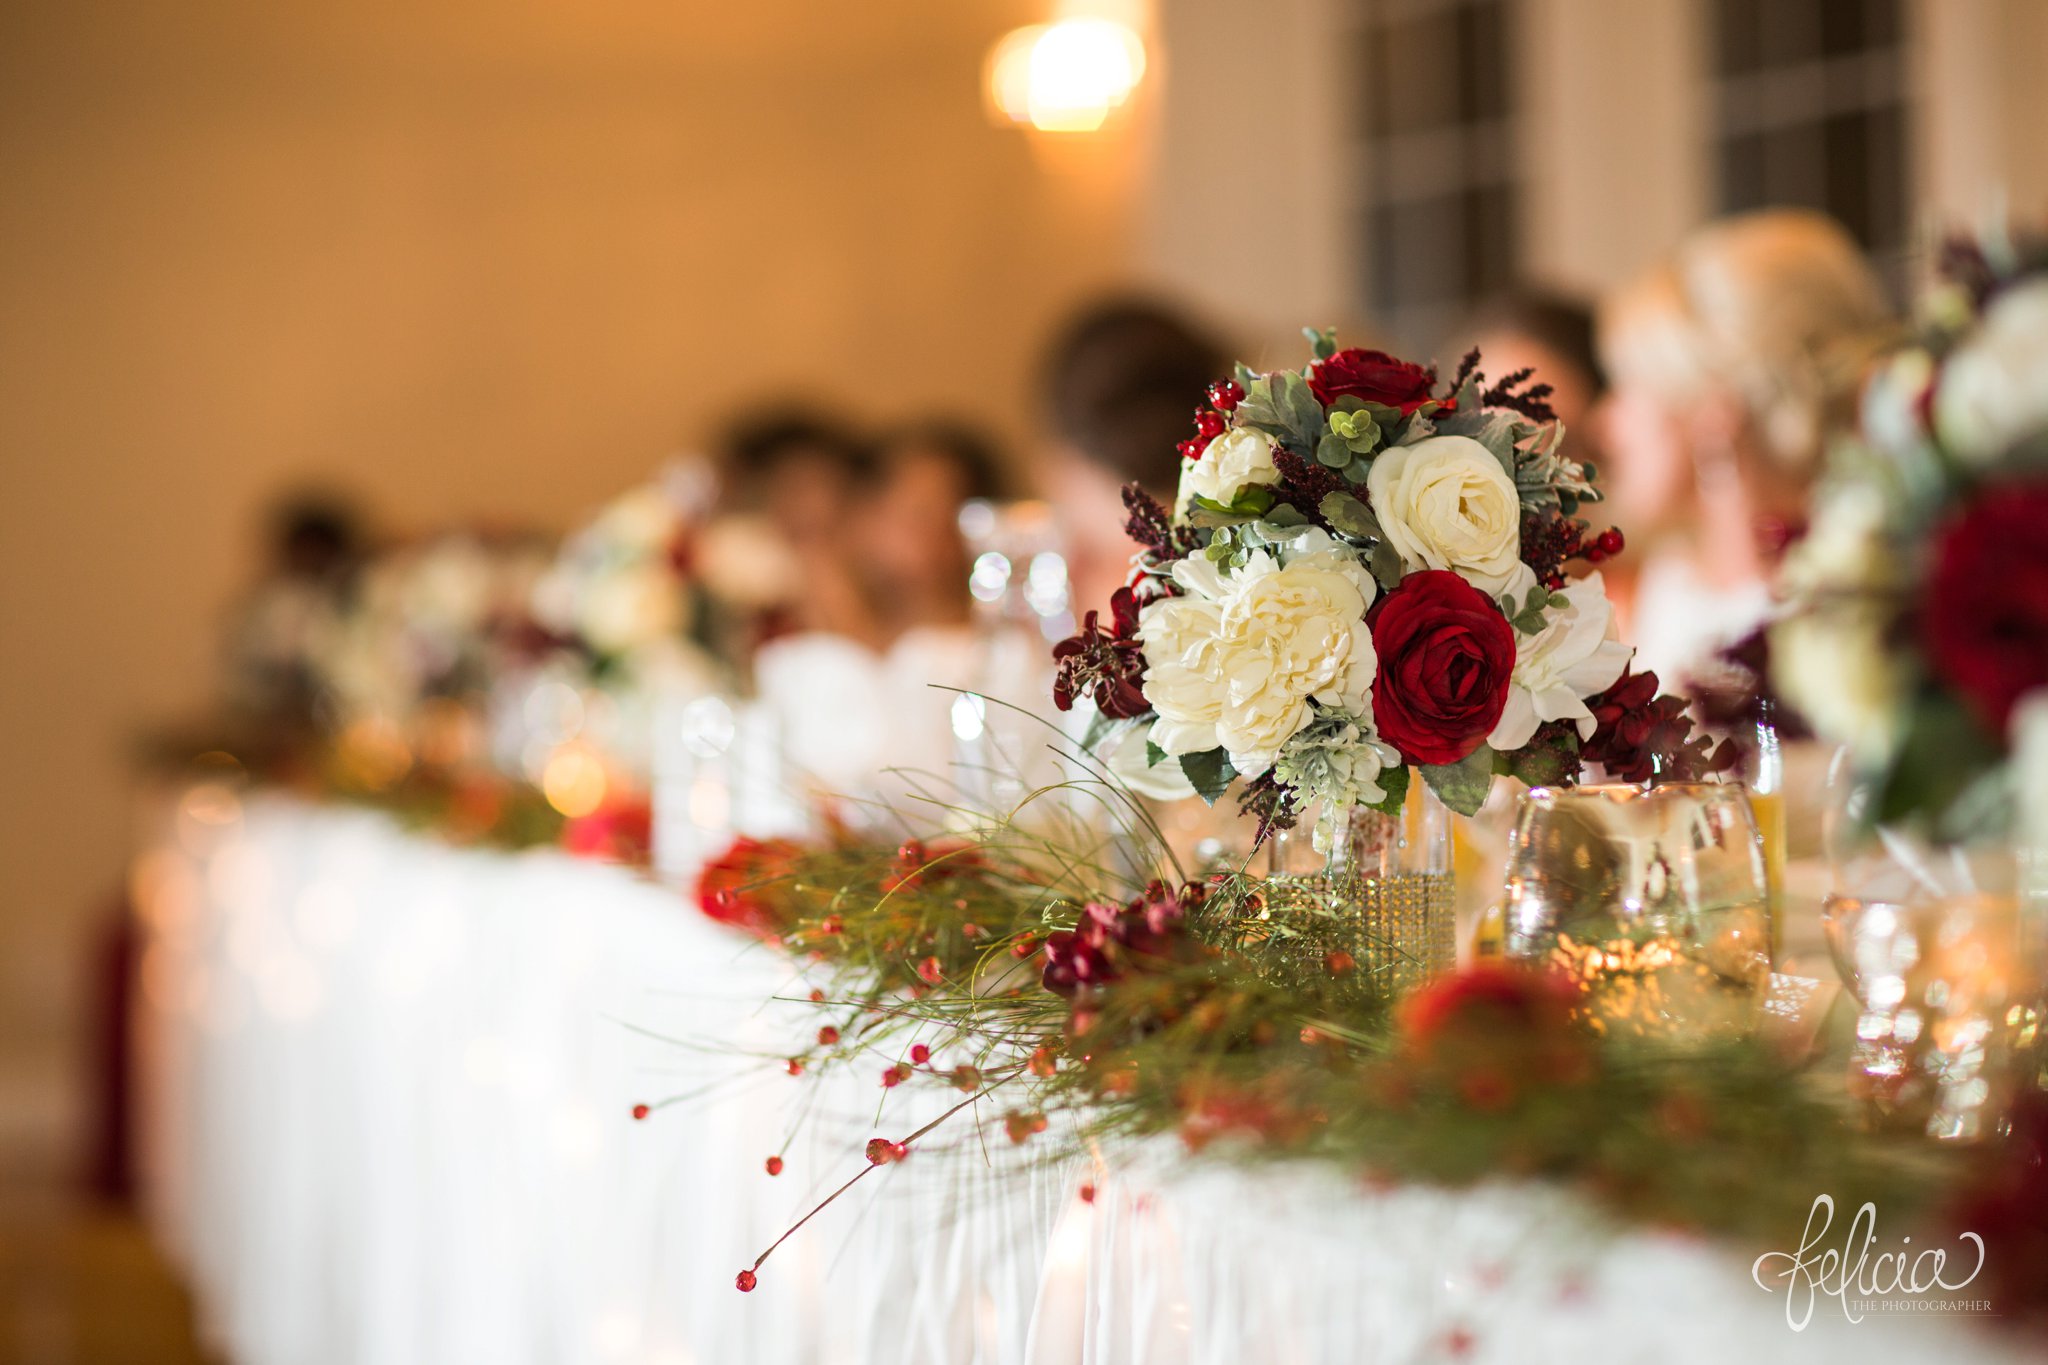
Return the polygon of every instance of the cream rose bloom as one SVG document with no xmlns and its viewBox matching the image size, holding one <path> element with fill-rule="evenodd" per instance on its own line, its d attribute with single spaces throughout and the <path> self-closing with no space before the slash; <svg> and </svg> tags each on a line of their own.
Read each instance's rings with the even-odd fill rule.
<svg viewBox="0 0 2048 1365">
<path fill-rule="evenodd" d="M 1368 714 L 1377 660 L 1364 617 L 1377 588 L 1369 573 L 1325 532 L 1313 529 L 1279 554 L 1261 549 L 1232 574 L 1199 555 L 1179 562 L 1173 574 L 1184 595 L 1151 603 L 1140 612 L 1139 634 L 1149 664 L 1143 693 L 1158 713 L 1150 740 L 1175 757 L 1224 747 L 1236 771 L 1251 778 L 1267 772 L 1285 744 L 1311 720 L 1310 700 L 1357 714 Z"/>
<path fill-rule="evenodd" d="M 1513 751 L 1528 742 L 1541 722 L 1570 720 L 1576 723 L 1582 739 L 1591 737 L 1597 724 L 1584 699 L 1602 693 L 1620 677 L 1633 651 L 1616 638 L 1613 609 L 1598 572 L 1562 590 L 1568 604 L 1549 613 L 1542 630 L 1532 636 L 1518 636 L 1516 660 L 1506 707 L 1486 743 L 1497 751 Z"/>
<path fill-rule="evenodd" d="M 1935 425 L 1945 444 L 1962 458 L 1980 464 L 1997 459 L 2020 440 L 2048 431 L 2048 281 L 2036 281 L 2005 293 L 1990 307 L 1977 334 L 1950 356 L 1940 372 L 1934 403 Z"/>
<path fill-rule="evenodd" d="M 1483 592 L 1495 596 L 1514 579 L 1519 560 L 1520 499 L 1515 484 L 1484 445 L 1469 437 L 1443 434 L 1380 452 L 1369 468 L 1367 483 L 1376 517 L 1407 569 L 1454 569 Z"/>
<path fill-rule="evenodd" d="M 1884 639 L 1882 613 L 1872 605 L 1840 601 L 1787 617 L 1770 628 L 1772 674 L 1788 701 L 1824 740 L 1848 746 L 1862 765 L 1873 766 L 1887 761 L 1896 746 L 1907 678 Z"/>
<path fill-rule="evenodd" d="M 602 575 L 585 586 L 577 614 L 582 635 L 593 648 L 604 654 L 624 653 L 655 640 L 679 634 L 685 623 L 685 605 L 680 586 L 665 564 L 645 563 Z"/>
<path fill-rule="evenodd" d="M 1197 495 L 1219 504 L 1230 505 L 1247 485 L 1275 485 L 1281 478 L 1272 458 L 1272 440 L 1262 432 L 1234 427 L 1213 439 L 1198 460 L 1183 463 L 1177 503 L 1184 510 Z"/>
</svg>

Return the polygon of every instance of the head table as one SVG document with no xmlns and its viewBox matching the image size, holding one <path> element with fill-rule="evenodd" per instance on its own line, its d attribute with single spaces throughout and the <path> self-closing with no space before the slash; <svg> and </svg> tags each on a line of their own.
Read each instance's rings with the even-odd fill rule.
<svg viewBox="0 0 2048 1365">
<path fill-rule="evenodd" d="M 543 852 L 514 855 L 452 848 L 406 833 L 374 813 L 260 797 L 227 809 L 178 804 L 134 877 L 146 943 L 137 995 L 146 1204 L 154 1228 L 195 1286 L 206 1328 L 236 1365 L 831 1362 L 852 1365 L 1180 1362 L 1642 1362 L 2004 1360 L 2006 1344 L 1938 1318 L 1872 1317 L 1853 1325 L 1824 1297 L 1803 1333 L 1787 1327 L 1786 1299 L 1751 1282 L 1752 1249 L 1605 1227 L 1565 1191 L 1505 1184 L 1464 1192 L 1371 1188 L 1315 1168 L 1192 1160 L 1174 1143 L 1049 1162 L 991 1132 L 947 1128 L 828 1208 L 769 1259 L 752 1294 L 734 1292 L 734 1274 L 860 1164 L 867 1137 L 906 1135 L 940 1110 L 943 1096 L 882 1088 L 865 1068 L 791 1079 L 778 1055 L 812 1026 L 780 956 L 705 919 L 677 892 L 620 869 Z"/>
</svg>

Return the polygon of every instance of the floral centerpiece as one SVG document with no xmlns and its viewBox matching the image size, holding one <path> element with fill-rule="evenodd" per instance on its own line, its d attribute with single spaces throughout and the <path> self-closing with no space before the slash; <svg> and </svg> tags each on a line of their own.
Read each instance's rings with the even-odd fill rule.
<svg viewBox="0 0 2048 1365">
<path fill-rule="evenodd" d="M 1330 332 L 1308 332 L 1315 354 L 1306 368 L 1259 374 L 1240 366 L 1234 379 L 1214 385 L 1187 441 L 1177 501 L 1169 510 L 1134 485 L 1125 490 L 1129 533 L 1139 547 L 1130 581 L 1111 602 L 1108 626 L 1092 611 L 1078 634 L 1057 646 L 1056 704 L 1067 710 L 1086 697 L 1098 710 L 1090 747 L 1141 745 L 1151 769 L 1175 768 L 1211 803 L 1240 782 L 1244 805 L 1260 817 L 1260 838 L 1316 807 L 1324 841 L 1352 808 L 1398 811 L 1416 774 L 1454 812 L 1476 812 L 1497 772 L 1535 783 L 1572 783 L 1589 761 L 1626 780 L 1695 774 L 1726 760 L 1693 734 L 1680 700 L 1659 695 L 1654 674 L 1633 675 L 1598 572 L 1573 580 L 1575 563 L 1595 564 L 1624 548 L 1618 530 L 1592 535 L 1577 510 L 1599 497 L 1594 469 L 1565 452 L 1562 425 L 1527 369 L 1489 384 L 1473 351 L 1451 378 L 1374 350 L 1338 349 Z"/>
<path fill-rule="evenodd" d="M 2013 762 L 2016 753 L 2036 745 L 2048 761 L 2048 499 L 2048 240 L 1956 242 L 1945 251 L 1941 283 L 1926 300 L 1919 337 L 1890 356 L 1869 381 L 1856 427 L 1836 439 L 1810 532 L 1788 557 L 1785 574 L 1794 606 L 1771 634 L 1771 669 L 1778 688 L 1826 740 L 1844 745 L 1875 793 L 1870 815 L 1948 841 L 2002 834 L 2026 784 L 2015 785 L 2015 772 L 2045 765 Z"/>
</svg>

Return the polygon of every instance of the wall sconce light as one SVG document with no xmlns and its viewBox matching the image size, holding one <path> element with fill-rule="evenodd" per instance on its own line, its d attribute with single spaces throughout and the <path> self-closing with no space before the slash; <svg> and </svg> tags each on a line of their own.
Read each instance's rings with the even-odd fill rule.
<svg viewBox="0 0 2048 1365">
<path fill-rule="evenodd" d="M 1133 29 L 1111 18 L 1075 17 L 1017 29 L 1004 36 L 991 52 L 986 67 L 987 93 L 994 110 L 1003 119 L 1047 132 L 1073 133 L 1097 131 L 1115 108 L 1124 104 L 1143 76 L 1147 62 L 1143 42 Z"/>
</svg>

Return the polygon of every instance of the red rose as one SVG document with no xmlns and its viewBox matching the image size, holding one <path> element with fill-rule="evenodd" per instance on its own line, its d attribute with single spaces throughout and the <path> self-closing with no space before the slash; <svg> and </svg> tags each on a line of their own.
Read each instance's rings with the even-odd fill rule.
<svg viewBox="0 0 2048 1365">
<path fill-rule="evenodd" d="M 1471 754 L 1498 722 L 1506 702 L 1516 656 L 1513 629 L 1493 602 L 1453 571 L 1433 570 L 1412 573 L 1374 606 L 1368 618 L 1379 665 L 1373 688 L 1374 715 L 1381 736 L 1410 764 L 1451 764 Z"/>
<path fill-rule="evenodd" d="M 1945 527 L 1937 538 L 1934 568 L 1920 614 L 1923 639 L 1934 672 L 1966 698 L 1995 735 L 2004 736 L 2013 707 L 2024 693 L 2048 685 L 2048 540 L 2041 534 L 2048 525 L 2048 486 L 1998 488 L 1984 494 Z"/>
<path fill-rule="evenodd" d="M 1430 400 L 1434 377 L 1424 367 L 1394 358 L 1380 351 L 1348 348 L 1312 365 L 1307 381 L 1316 399 L 1326 407 L 1342 396 L 1398 408 L 1406 416 Z"/>
</svg>

